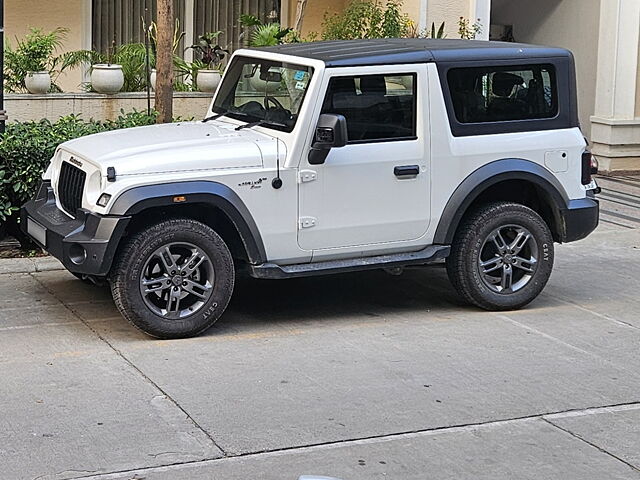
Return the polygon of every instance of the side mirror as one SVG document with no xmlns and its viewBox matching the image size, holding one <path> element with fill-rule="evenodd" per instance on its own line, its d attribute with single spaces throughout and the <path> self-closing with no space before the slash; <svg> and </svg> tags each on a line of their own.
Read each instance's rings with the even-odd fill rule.
<svg viewBox="0 0 640 480">
<path fill-rule="evenodd" d="M 314 138 L 308 158 L 309 164 L 315 165 L 324 163 L 328 154 L 331 149 L 345 146 L 348 140 L 347 125 L 345 117 L 338 114 L 321 114 L 316 127 Z"/>
</svg>

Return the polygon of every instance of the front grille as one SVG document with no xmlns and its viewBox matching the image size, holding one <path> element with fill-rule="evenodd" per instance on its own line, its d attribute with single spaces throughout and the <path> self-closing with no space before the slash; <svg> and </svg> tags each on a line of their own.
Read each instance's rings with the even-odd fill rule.
<svg viewBox="0 0 640 480">
<path fill-rule="evenodd" d="M 67 212 L 75 216 L 76 211 L 82 206 L 82 197 L 84 189 L 86 177 L 86 173 L 80 169 L 69 163 L 63 161 L 61 168 L 58 184 L 58 194 L 61 205 Z"/>
</svg>

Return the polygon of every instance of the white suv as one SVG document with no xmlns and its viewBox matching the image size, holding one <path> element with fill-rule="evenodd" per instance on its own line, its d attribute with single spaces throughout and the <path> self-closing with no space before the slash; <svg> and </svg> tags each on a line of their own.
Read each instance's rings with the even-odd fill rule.
<svg viewBox="0 0 640 480">
<path fill-rule="evenodd" d="M 235 275 L 244 272 L 256 278 L 278 279 L 377 268 L 398 272 L 408 265 L 424 265 L 445 259 L 451 282 L 467 301 L 489 310 L 518 309 L 533 300 L 545 286 L 552 269 L 555 243 L 585 238 L 598 224 L 597 186 L 592 180 L 592 161 L 578 124 L 574 64 L 571 53 L 563 49 L 505 43 L 410 39 L 389 39 L 306 43 L 236 51 L 204 120 L 127 129 L 88 136 L 61 144 L 52 160 L 36 198 L 22 208 L 22 227 L 79 278 L 109 281 L 116 305 L 128 321 L 152 336 L 166 338 L 193 336 L 207 329 L 223 314 L 233 292 Z"/>
</svg>

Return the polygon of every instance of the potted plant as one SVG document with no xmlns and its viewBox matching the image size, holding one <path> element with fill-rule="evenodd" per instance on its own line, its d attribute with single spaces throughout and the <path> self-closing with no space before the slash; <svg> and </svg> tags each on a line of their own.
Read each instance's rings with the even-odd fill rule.
<svg viewBox="0 0 640 480">
<path fill-rule="evenodd" d="M 23 40 L 17 40 L 15 51 L 8 43 L 4 52 L 5 60 L 5 83 L 8 92 L 26 91 L 33 94 L 44 94 L 50 91 L 52 87 L 56 90 L 61 90 L 52 82 L 52 74 L 56 79 L 64 69 L 75 66 L 78 62 L 74 63 L 73 51 L 54 58 L 53 54 L 55 50 L 62 46 L 62 42 L 68 30 L 62 28 L 58 28 L 48 33 L 43 33 L 40 29 L 32 28 Z"/>
<path fill-rule="evenodd" d="M 116 50 L 115 40 L 107 53 L 107 59 L 106 63 L 98 63 L 91 66 L 91 85 L 92 89 L 99 93 L 106 94 L 114 94 L 120 91 L 124 84 L 124 75 L 122 65 L 113 62 L 113 57 Z"/>
<path fill-rule="evenodd" d="M 215 43 L 218 37 L 222 32 L 218 31 L 204 34 L 199 37 L 199 43 L 188 47 L 200 53 L 201 59 L 193 64 L 199 66 L 195 80 L 198 89 L 203 92 L 215 92 L 219 84 L 221 79 L 222 61 L 229 52 Z"/>
</svg>

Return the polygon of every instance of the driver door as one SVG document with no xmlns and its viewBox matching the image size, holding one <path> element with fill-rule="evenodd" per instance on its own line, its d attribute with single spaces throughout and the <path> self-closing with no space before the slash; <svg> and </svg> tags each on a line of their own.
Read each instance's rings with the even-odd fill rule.
<svg viewBox="0 0 640 480">
<path fill-rule="evenodd" d="M 359 247 L 362 252 L 387 249 L 395 243 L 411 241 L 419 238 L 426 233 L 430 218 L 429 148 L 426 119 L 426 66 L 412 64 L 409 68 L 396 65 L 381 75 L 378 66 L 372 74 L 372 67 L 349 69 L 354 73 L 334 75 L 328 78 L 321 113 L 342 114 L 347 120 L 348 141 L 345 147 L 331 149 L 322 165 L 309 165 L 307 155 L 300 163 L 299 201 L 300 217 L 297 242 L 302 249 L 314 251 L 314 259 L 337 253 L 337 249 Z"/>
</svg>

